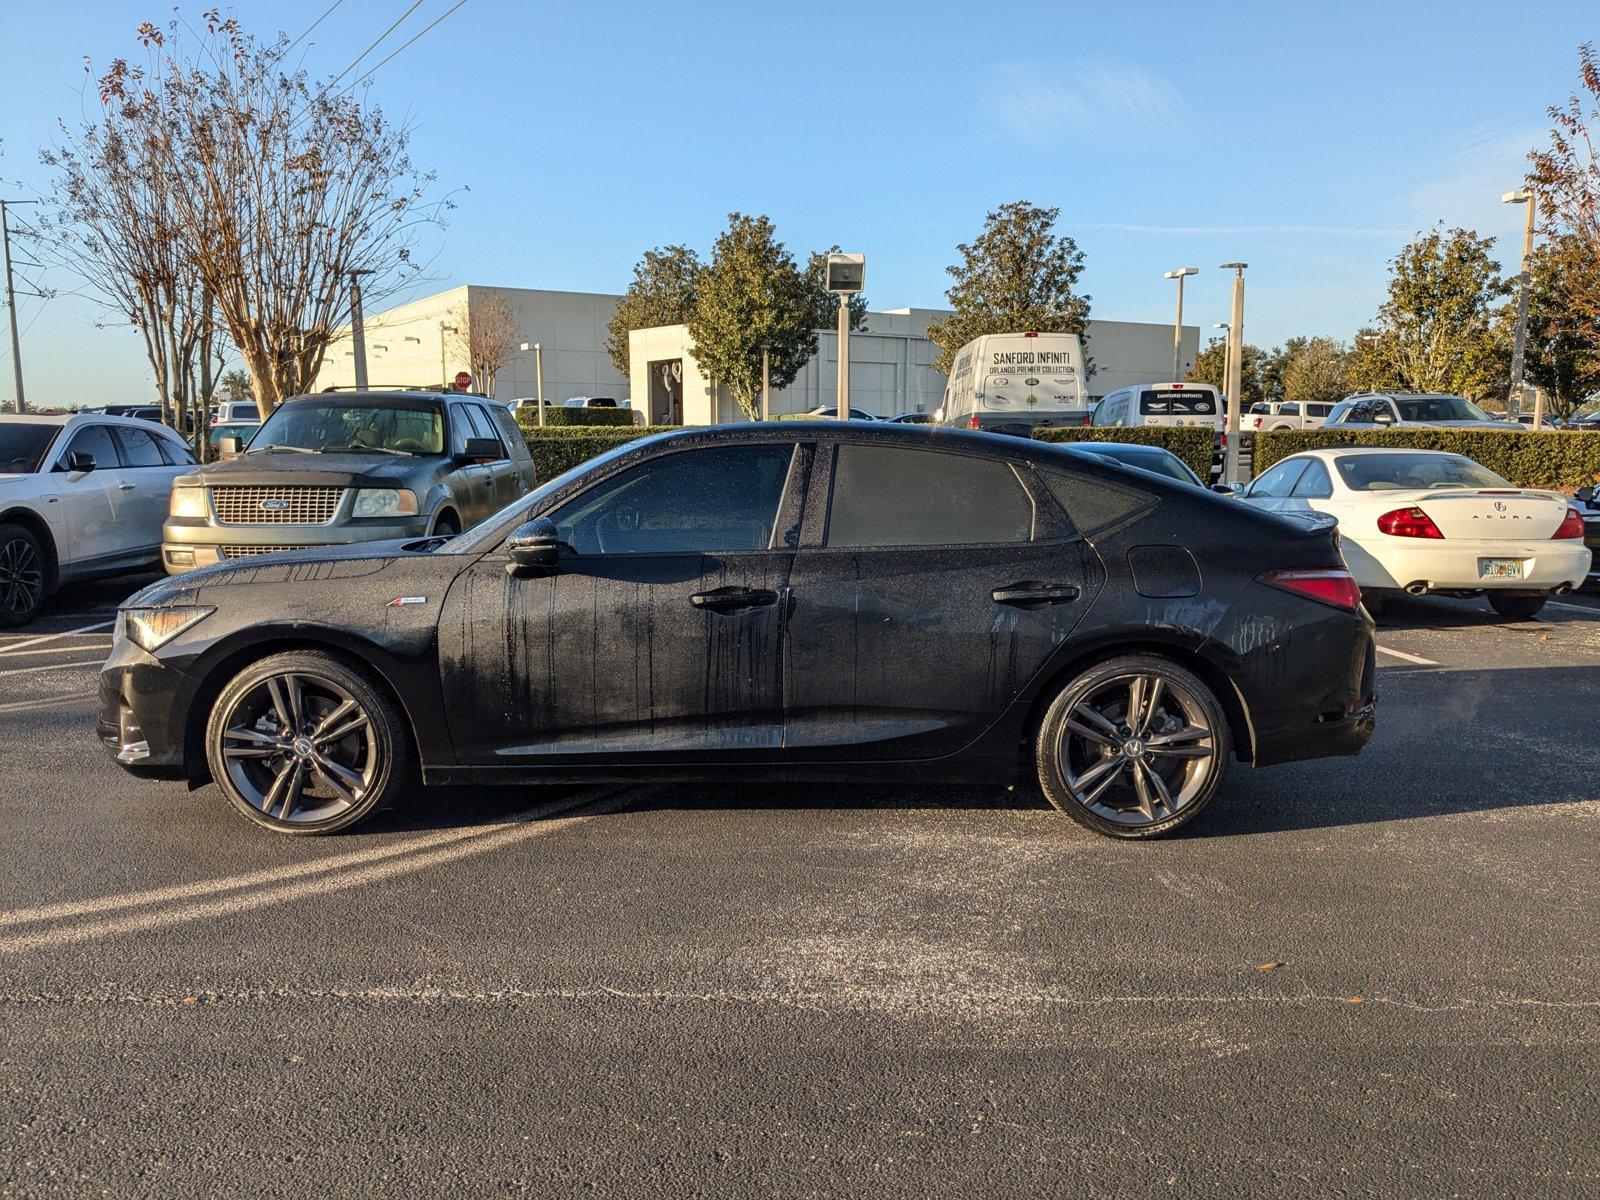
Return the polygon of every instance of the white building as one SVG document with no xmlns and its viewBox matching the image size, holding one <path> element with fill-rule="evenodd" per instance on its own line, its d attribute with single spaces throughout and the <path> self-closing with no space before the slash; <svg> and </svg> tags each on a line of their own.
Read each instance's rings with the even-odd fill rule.
<svg viewBox="0 0 1600 1200">
<path fill-rule="evenodd" d="M 542 346 L 544 398 L 551 405 L 579 396 L 629 397 L 650 424 L 710 424 L 744 419 L 735 400 L 720 386 L 713 397 L 710 381 L 700 372 L 685 326 L 669 326 L 634 331 L 630 336 L 629 378 L 617 374 L 604 346 L 619 297 L 614 295 L 522 289 L 494 289 L 465 285 L 365 317 L 369 384 L 432 387 L 448 384 L 467 365 L 457 336 L 476 296 L 491 290 L 506 296 L 526 342 Z M 931 367 L 938 350 L 926 337 L 927 324 L 945 310 L 903 308 L 868 312 L 865 329 L 851 334 L 851 404 L 882 416 L 937 409 L 946 379 Z M 1129 384 L 1169 380 L 1172 361 L 1172 326 L 1161 324 L 1090 320 L 1085 345 L 1095 368 L 1088 387 L 1094 399 Z M 787 388 L 773 390 L 770 411 L 774 416 L 836 405 L 837 333 L 823 329 L 816 355 Z M 502 400 L 536 397 L 534 354 L 516 354 L 495 379 L 495 397 Z M 354 385 L 353 351 L 347 329 L 330 349 L 316 383 L 317 388 Z M 1190 366 L 1199 350 L 1199 327 L 1184 326 L 1182 358 Z"/>
</svg>

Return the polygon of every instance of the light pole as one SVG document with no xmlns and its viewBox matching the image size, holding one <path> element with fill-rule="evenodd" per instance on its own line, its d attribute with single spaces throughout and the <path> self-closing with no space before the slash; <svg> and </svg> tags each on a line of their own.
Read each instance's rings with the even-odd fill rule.
<svg viewBox="0 0 1600 1200">
<path fill-rule="evenodd" d="M 446 333 L 459 333 L 458 327 L 449 324 L 441 319 L 439 323 L 440 337 L 440 356 L 441 390 L 447 389 L 449 383 L 446 372 Z"/>
<path fill-rule="evenodd" d="M 525 352 L 531 350 L 534 356 L 536 376 L 536 400 L 537 422 L 540 427 L 545 426 L 545 409 L 542 378 L 542 350 L 541 343 L 521 343 L 521 349 Z"/>
<path fill-rule="evenodd" d="M 355 378 L 356 390 L 366 391 L 369 387 L 364 331 L 360 277 L 374 272 L 367 269 L 353 269 L 348 272 L 351 280 L 352 332 Z"/>
<path fill-rule="evenodd" d="M 1235 271 L 1229 332 L 1229 347 L 1227 381 L 1228 401 L 1225 429 L 1224 481 L 1235 484 L 1239 482 L 1239 450 L 1242 398 L 1242 367 L 1244 284 L 1243 273 L 1248 265 L 1242 262 L 1221 264 L 1221 269 Z"/>
<path fill-rule="evenodd" d="M 1525 389 L 1524 370 L 1524 359 L 1531 285 L 1530 262 L 1537 205 L 1535 195 L 1531 189 L 1525 187 L 1503 193 L 1501 203 L 1526 205 L 1526 217 L 1520 267 L 1517 318 L 1511 368 L 1511 394 L 1507 401 L 1513 417 L 1520 413 Z M 1536 399 L 1535 429 L 1541 424 L 1542 413 Z"/>
<path fill-rule="evenodd" d="M 1165 272 L 1164 278 L 1177 280 L 1176 314 L 1174 330 L 1172 382 L 1180 382 L 1184 379 L 1181 358 L 1184 297 L 1184 281 L 1187 276 L 1198 274 L 1198 267 L 1189 266 Z"/>
<path fill-rule="evenodd" d="M 829 254 L 826 261 L 825 280 L 826 290 L 837 294 L 839 298 L 838 329 L 838 380 L 837 417 L 842 420 L 849 419 L 849 351 L 850 297 L 864 290 L 865 258 L 860 254 L 834 252 Z"/>
</svg>

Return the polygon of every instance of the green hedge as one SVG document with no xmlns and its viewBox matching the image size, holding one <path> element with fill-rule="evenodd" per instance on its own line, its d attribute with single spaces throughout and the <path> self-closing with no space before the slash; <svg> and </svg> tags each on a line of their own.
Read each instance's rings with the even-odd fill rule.
<svg viewBox="0 0 1600 1200">
<path fill-rule="evenodd" d="M 545 428 L 564 427 L 611 427 L 635 425 L 637 415 L 632 409 L 612 408 L 571 408 L 546 404 L 545 409 Z M 525 429 L 538 429 L 538 406 L 533 404 L 525 404 L 515 413 L 519 423 Z"/>
<path fill-rule="evenodd" d="M 1258 475 L 1283 457 L 1303 451 L 1341 446 L 1384 446 L 1434 450 L 1465 455 L 1519 486 L 1569 491 L 1600 480 L 1600 434 L 1589 432 L 1526 431 L 1412 428 L 1380 431 L 1328 429 L 1266 431 L 1254 435 L 1253 472 Z"/>
<path fill-rule="evenodd" d="M 1182 459 L 1204 480 L 1210 477 L 1217 437 L 1213 430 L 1203 427 L 1098 427 L 1066 426 L 1037 429 L 1033 435 L 1036 439 L 1056 443 L 1083 441 L 1111 442 L 1157 446 L 1165 449 Z"/>
<path fill-rule="evenodd" d="M 617 428 L 547 427 L 542 430 L 524 426 L 524 432 L 534 459 L 537 479 L 542 483 L 584 462 L 619 446 L 646 436 L 680 428 L 676 426 Z"/>
</svg>

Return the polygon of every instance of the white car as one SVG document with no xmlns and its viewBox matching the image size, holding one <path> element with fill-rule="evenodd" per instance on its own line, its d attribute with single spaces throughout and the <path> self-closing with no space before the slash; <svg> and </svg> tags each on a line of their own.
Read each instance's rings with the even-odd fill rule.
<svg viewBox="0 0 1600 1200">
<path fill-rule="evenodd" d="M 1310 402 L 1266 401 L 1253 404 L 1245 421 L 1245 427 L 1251 431 L 1260 431 L 1286 429 L 1318 428 L 1323 425 L 1335 406 L 1330 402 Z"/>
<path fill-rule="evenodd" d="M 1510 619 L 1530 619 L 1550 597 L 1580 587 L 1590 567 L 1580 512 L 1560 493 L 1518 488 L 1468 457 L 1434 451 L 1379 448 L 1334 448 L 1295 454 L 1266 469 L 1241 495 L 1242 500 L 1278 512 L 1316 511 L 1337 517 L 1344 556 L 1372 611 L 1393 593 L 1486 596 L 1496 612 Z"/>
<path fill-rule="evenodd" d="M 1515 421 L 1497 419 L 1464 397 L 1436 393 L 1370 392 L 1349 396 L 1334 406 L 1324 422 L 1325 426 L 1365 430 L 1412 427 L 1433 428 L 1496 429 L 1520 432 L 1524 427 Z"/>
<path fill-rule="evenodd" d="M 62 583 L 159 565 L 163 527 L 173 478 L 192 469 L 196 461 L 182 438 L 167 426 L 139 419 L 84 413 L 66 415 L 0 416 L 0 627 L 23 625 L 39 614 L 46 596 Z"/>
</svg>

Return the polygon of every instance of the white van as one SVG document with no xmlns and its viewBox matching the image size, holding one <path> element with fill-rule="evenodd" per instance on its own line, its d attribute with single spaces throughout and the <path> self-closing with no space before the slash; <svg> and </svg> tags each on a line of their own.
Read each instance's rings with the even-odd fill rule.
<svg viewBox="0 0 1600 1200">
<path fill-rule="evenodd" d="M 1088 412 L 1084 389 L 1082 343 L 1077 334 L 1028 332 L 982 336 L 966 344 L 956 355 L 937 420 L 942 424 L 1029 437 L 1037 427 L 1087 424 Z"/>
<path fill-rule="evenodd" d="M 1217 388 L 1210 384 L 1183 382 L 1137 384 L 1114 391 L 1103 398 L 1094 411 L 1091 424 L 1098 427 L 1199 426 L 1222 431 L 1224 411 Z"/>
</svg>

